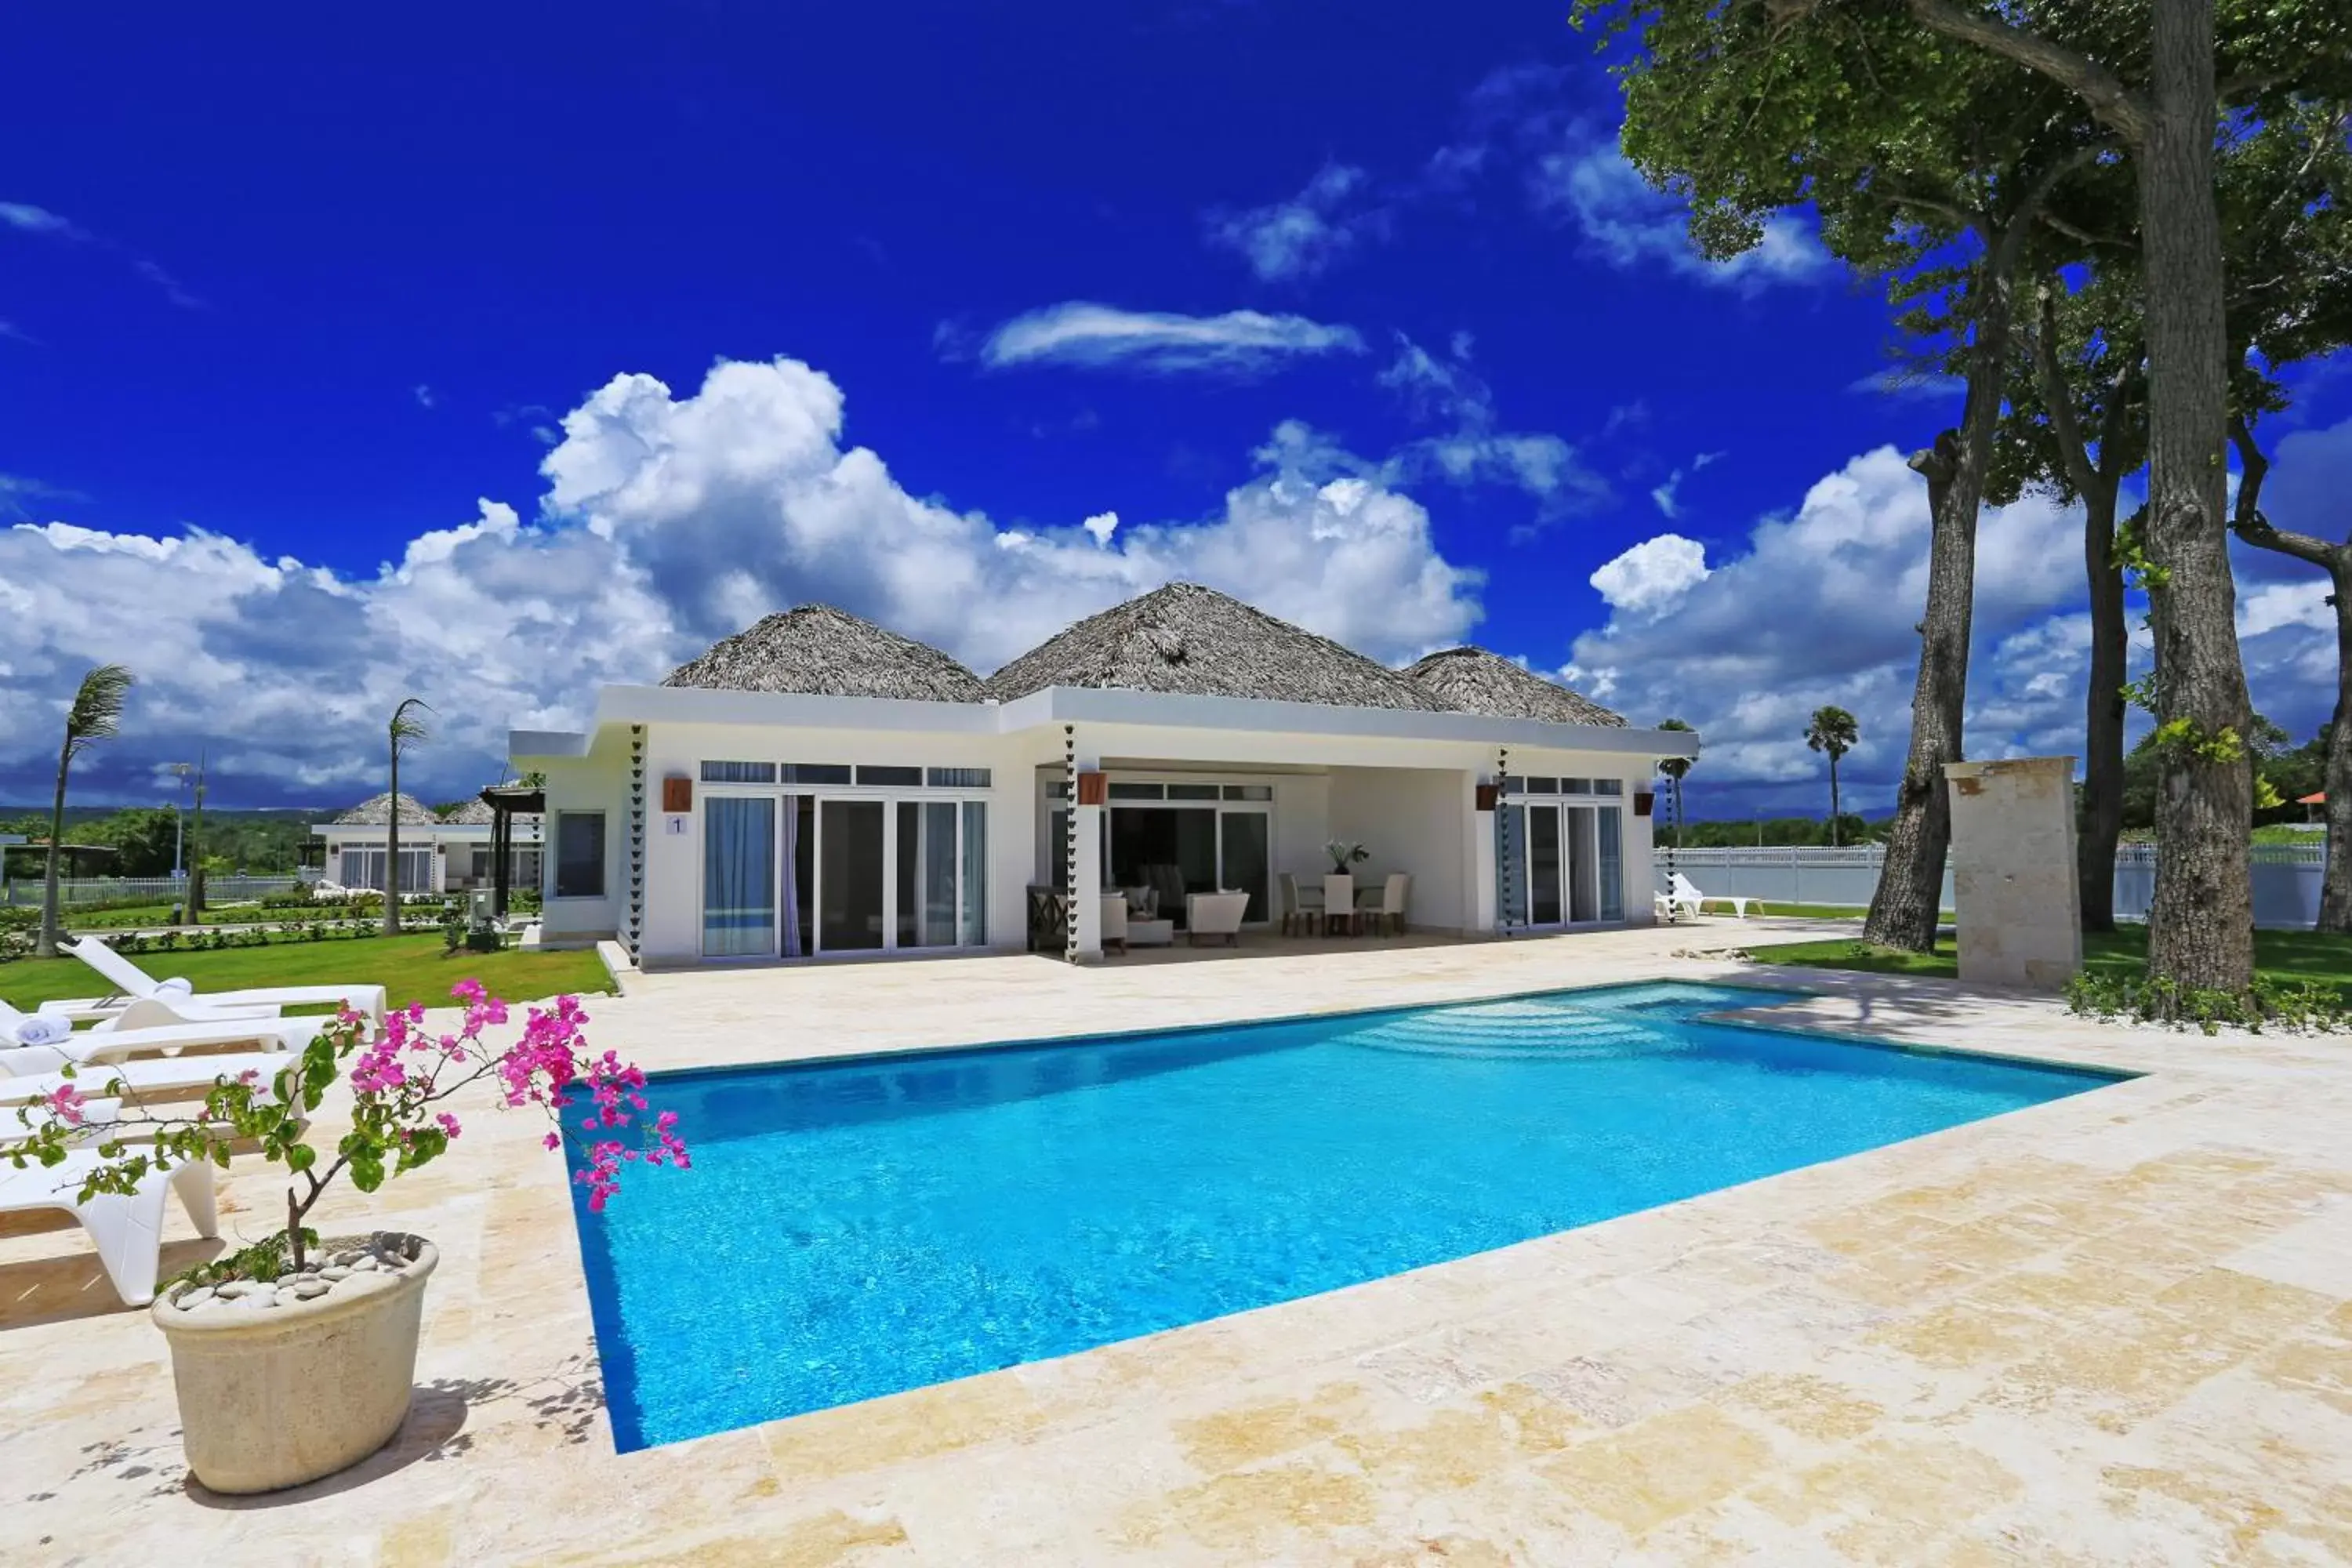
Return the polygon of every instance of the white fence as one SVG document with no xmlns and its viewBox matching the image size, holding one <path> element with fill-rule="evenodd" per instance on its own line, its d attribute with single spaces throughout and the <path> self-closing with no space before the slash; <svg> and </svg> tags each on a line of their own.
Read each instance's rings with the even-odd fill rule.
<svg viewBox="0 0 2352 1568">
<path fill-rule="evenodd" d="M 1774 903 L 1866 906 L 1874 894 L 1884 858 L 1884 848 L 1875 845 L 1848 848 L 1769 847 L 1673 850 L 1674 866 L 1706 893 L 1744 896 Z M 2326 850 L 2322 845 L 2264 845 L 2251 847 L 2255 925 L 2271 929 L 2310 929 L 2316 923 Z M 2118 849 L 2115 886 L 2115 911 L 2119 920 L 2145 919 L 2153 891 L 2157 851 L 2150 844 L 2127 844 Z M 1670 851 L 1661 846 L 1653 856 L 1657 891 L 1665 890 Z M 1943 883 L 1942 908 L 1954 907 L 1949 867 Z"/>
<path fill-rule="evenodd" d="M 61 902 L 68 906 L 120 900 L 148 900 L 160 903 L 175 903 L 185 898 L 187 879 L 165 877 L 146 879 L 60 879 Z M 299 878 L 291 874 L 280 876 L 208 876 L 205 889 L 207 904 L 254 899 L 296 886 Z M 38 877 L 0 880 L 0 905 L 38 905 L 43 900 L 44 883 Z"/>
</svg>

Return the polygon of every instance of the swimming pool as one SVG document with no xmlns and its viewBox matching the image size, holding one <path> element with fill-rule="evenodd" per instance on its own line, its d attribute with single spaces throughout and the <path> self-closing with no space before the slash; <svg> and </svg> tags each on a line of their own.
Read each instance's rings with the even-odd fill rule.
<svg viewBox="0 0 2352 1568">
<path fill-rule="evenodd" d="M 1655 984 L 1475 1004 L 803 1066 L 656 1076 L 654 1089 L 693 1142 L 692 1171 L 635 1170 L 622 1200 L 577 1219 L 614 1431 L 624 1451 L 900 1391 L 1312 1294 L 1594 1222 L 2102 1086 L 2116 1076 L 1698 1021 L 1697 1015 L 1786 998 L 1753 990 Z"/>
</svg>

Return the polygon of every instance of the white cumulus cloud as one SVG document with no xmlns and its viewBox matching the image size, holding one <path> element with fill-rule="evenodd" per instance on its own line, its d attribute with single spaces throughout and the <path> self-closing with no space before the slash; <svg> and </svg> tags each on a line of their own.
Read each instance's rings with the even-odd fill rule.
<svg viewBox="0 0 2352 1568">
<path fill-rule="evenodd" d="M 721 362 L 684 395 L 646 374 L 617 375 L 562 417 L 561 441 L 544 457 L 537 521 L 494 499 L 455 525 L 422 531 L 372 574 L 273 557 L 216 532 L 145 535 L 54 521 L 0 529 L 0 620 L 13 627 L 0 660 L 0 790 L 27 799 L 54 765 L 56 730 L 79 674 L 102 661 L 127 662 L 138 677 L 121 738 L 94 750 L 77 772 L 82 799 L 153 797 L 155 765 L 208 749 L 218 802 L 345 804 L 382 785 L 382 723 L 402 697 L 420 695 L 436 709 L 436 737 L 403 771 L 421 794 L 454 795 L 496 775 L 508 727 L 560 727 L 583 721 L 600 683 L 647 681 L 770 611 L 820 599 L 937 645 L 984 672 L 1081 616 L 1173 579 L 1200 581 L 1388 660 L 1462 640 L 1479 617 L 1480 574 L 1442 556 L 1423 505 L 1304 426 L 1283 425 L 1255 455 L 1256 469 L 1211 516 L 1113 524 L 1114 513 L 1019 531 L 899 486 L 879 454 L 843 440 L 844 396 L 831 379 L 803 363 Z"/>
<path fill-rule="evenodd" d="M 1671 607 L 1710 575 L 1703 544 L 1678 534 L 1667 533 L 1650 538 L 1622 552 L 1595 571 L 1589 580 L 1609 605 L 1630 615 L 1654 616 Z"/>
</svg>

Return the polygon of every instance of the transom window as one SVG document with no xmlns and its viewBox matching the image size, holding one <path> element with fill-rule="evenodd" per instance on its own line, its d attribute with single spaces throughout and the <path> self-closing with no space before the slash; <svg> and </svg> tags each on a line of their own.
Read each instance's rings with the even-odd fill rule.
<svg viewBox="0 0 2352 1568">
<path fill-rule="evenodd" d="M 706 759 L 699 763 L 699 778 L 706 784 L 810 785 L 856 785 L 861 787 L 922 788 L 971 790 L 990 788 L 993 773 L 988 768 L 764 762 Z"/>
</svg>

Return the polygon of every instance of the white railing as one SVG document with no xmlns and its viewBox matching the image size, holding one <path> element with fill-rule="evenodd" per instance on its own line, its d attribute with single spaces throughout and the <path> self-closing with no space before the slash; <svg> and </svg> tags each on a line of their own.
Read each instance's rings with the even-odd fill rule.
<svg viewBox="0 0 2352 1568">
<path fill-rule="evenodd" d="M 165 877 L 137 879 L 113 878 L 60 879 L 60 901 L 68 906 L 121 900 L 146 900 L 161 903 L 175 903 L 185 898 L 187 879 Z M 254 899 L 296 886 L 298 877 L 291 873 L 278 876 L 215 876 L 206 878 L 207 904 Z M 40 878 L 21 878 L 0 881 L 0 905 L 39 905 L 43 900 L 44 885 Z"/>
<path fill-rule="evenodd" d="M 1874 890 L 1884 858 L 1883 846 L 1844 847 L 1767 846 L 1678 849 L 1672 852 L 1674 866 L 1706 892 L 1758 899 L 1772 903 L 1866 907 Z M 2315 923 L 2326 857 L 2324 844 L 2257 844 L 2250 849 L 2255 925 L 2273 929 L 2309 929 Z M 2144 920 L 2153 893 L 2156 847 L 2128 843 L 2118 849 L 2115 886 L 2115 912 L 2119 919 Z M 1665 890 L 1670 851 L 1660 845 L 1652 857 L 1658 891 Z M 1948 866 L 1941 896 L 1944 909 L 1954 907 Z"/>
</svg>

